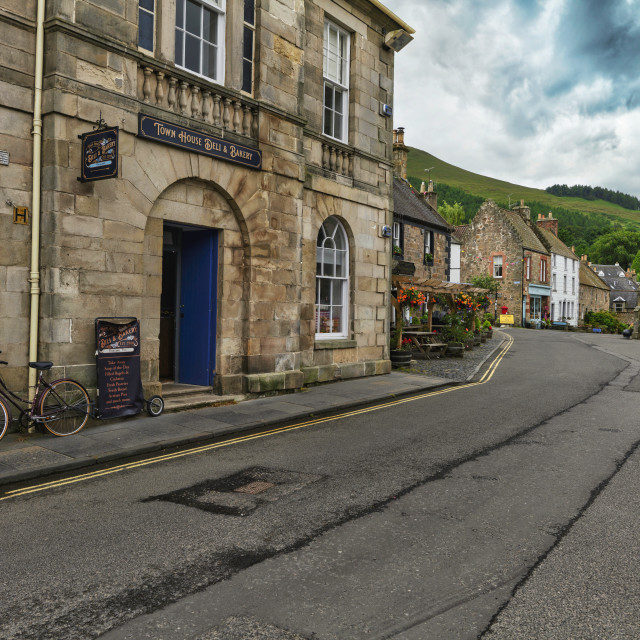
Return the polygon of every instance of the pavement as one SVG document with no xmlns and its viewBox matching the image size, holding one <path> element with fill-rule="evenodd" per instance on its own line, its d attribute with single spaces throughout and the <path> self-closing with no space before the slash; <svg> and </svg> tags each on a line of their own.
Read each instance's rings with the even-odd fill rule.
<svg viewBox="0 0 640 640">
<path fill-rule="evenodd" d="M 8 433 L 0 442 L 0 486 L 122 459 L 149 454 L 163 449 L 193 444 L 251 430 L 334 413 L 385 400 L 407 396 L 456 383 L 450 379 L 393 372 L 386 375 L 333 382 L 308 388 L 296 393 L 246 400 L 238 403 L 168 412 L 158 417 L 149 417 L 145 414 L 102 422 L 94 421 L 79 433 L 68 437 L 39 434 Z"/>
</svg>

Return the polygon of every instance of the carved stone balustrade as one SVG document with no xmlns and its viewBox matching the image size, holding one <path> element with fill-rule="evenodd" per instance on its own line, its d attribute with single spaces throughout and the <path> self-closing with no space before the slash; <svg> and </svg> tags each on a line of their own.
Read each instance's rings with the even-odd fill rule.
<svg viewBox="0 0 640 640">
<path fill-rule="evenodd" d="M 353 177 L 354 169 L 354 155 L 352 151 L 343 148 L 329 143 L 322 143 L 322 168 L 340 174 L 345 175 L 349 177 Z"/>
<path fill-rule="evenodd" d="M 146 65 L 139 65 L 138 96 L 143 102 L 216 127 L 252 138 L 258 138 L 258 110 L 254 105 L 238 96 L 232 95 L 222 88 L 199 80 L 185 80 L 184 77 L 173 76 L 169 71 Z"/>
</svg>

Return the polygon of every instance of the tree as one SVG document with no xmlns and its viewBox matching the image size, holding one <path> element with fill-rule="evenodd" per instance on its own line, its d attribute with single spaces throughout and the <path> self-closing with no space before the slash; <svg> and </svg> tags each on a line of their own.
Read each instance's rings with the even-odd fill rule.
<svg viewBox="0 0 640 640">
<path fill-rule="evenodd" d="M 637 255 L 640 248 L 640 233 L 626 230 L 618 230 L 603 235 L 597 238 L 591 247 L 590 252 L 590 258 L 594 263 L 601 264 L 613 264 L 618 263 L 624 269 L 629 267 Z"/>
<path fill-rule="evenodd" d="M 631 268 L 636 271 L 637 276 L 636 276 L 638 281 L 640 281 L 640 249 L 636 254 L 636 255 L 631 265 Z"/>
<path fill-rule="evenodd" d="M 449 205 L 445 200 L 438 206 L 438 213 L 447 220 L 448 223 L 454 226 L 463 225 L 465 220 L 465 210 L 459 202 L 455 202 L 454 205 Z"/>
</svg>

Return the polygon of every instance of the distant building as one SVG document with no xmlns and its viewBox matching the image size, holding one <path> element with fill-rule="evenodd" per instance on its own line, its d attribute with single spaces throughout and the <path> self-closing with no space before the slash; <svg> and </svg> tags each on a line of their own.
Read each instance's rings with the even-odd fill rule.
<svg viewBox="0 0 640 640">
<path fill-rule="evenodd" d="M 551 295 L 549 317 L 550 321 L 566 321 L 569 325 L 577 326 L 579 313 L 579 261 L 575 253 L 564 244 L 558 237 L 558 221 L 550 212 L 547 218 L 540 213 L 537 222 L 537 231 L 543 243 L 551 253 Z"/>
<path fill-rule="evenodd" d="M 586 255 L 582 255 L 579 264 L 579 280 L 580 284 L 579 295 L 579 323 L 584 323 L 584 319 L 587 312 L 608 311 L 610 306 L 610 287 L 590 268 Z"/>
<path fill-rule="evenodd" d="M 624 271 L 618 263 L 613 265 L 595 264 L 590 265 L 591 269 L 609 286 L 609 308 L 612 312 L 616 313 L 621 320 L 628 323 L 633 321 L 633 309 L 638 305 L 638 292 L 639 284 L 636 279 L 636 272 L 631 270 Z"/>
<path fill-rule="evenodd" d="M 471 223 L 463 229 L 456 229 L 456 238 L 462 242 L 461 279 L 469 283 L 474 276 L 491 274 L 498 287 L 498 308 L 507 307 L 507 313 L 513 315 L 515 326 L 525 326 L 529 323 L 537 324 L 549 313 L 551 300 L 550 269 L 551 254 L 539 237 L 530 220 L 530 209 L 522 203 L 513 210 L 502 209 L 489 199 L 480 208 Z"/>
</svg>

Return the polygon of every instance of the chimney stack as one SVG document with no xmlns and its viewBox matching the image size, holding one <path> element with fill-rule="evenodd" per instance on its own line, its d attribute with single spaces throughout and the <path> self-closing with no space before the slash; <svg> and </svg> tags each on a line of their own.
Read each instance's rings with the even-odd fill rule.
<svg viewBox="0 0 640 640">
<path fill-rule="evenodd" d="M 554 218 L 550 211 L 547 218 L 543 215 L 537 222 L 538 226 L 542 227 L 551 231 L 554 235 L 558 236 L 558 220 Z"/>
<path fill-rule="evenodd" d="M 425 199 L 432 208 L 437 212 L 437 193 L 434 188 L 433 180 L 430 179 L 428 183 L 428 187 L 426 192 L 424 194 Z"/>
<path fill-rule="evenodd" d="M 404 144 L 404 127 L 399 127 L 393 130 L 393 169 L 394 177 L 401 179 L 406 180 L 407 176 L 407 163 L 408 149 Z"/>
<path fill-rule="evenodd" d="M 531 222 L 531 212 L 529 207 L 524 205 L 524 200 L 521 200 L 519 205 L 512 209 L 519 214 L 526 222 Z"/>
</svg>

